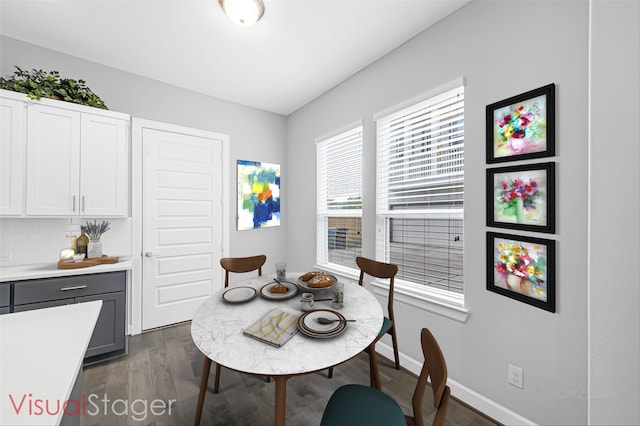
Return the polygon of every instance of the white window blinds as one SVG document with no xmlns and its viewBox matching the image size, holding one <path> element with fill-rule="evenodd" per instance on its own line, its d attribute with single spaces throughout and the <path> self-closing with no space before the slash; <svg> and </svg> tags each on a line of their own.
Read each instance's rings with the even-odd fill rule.
<svg viewBox="0 0 640 426">
<path fill-rule="evenodd" d="M 317 159 L 317 262 L 322 265 L 331 264 L 355 269 L 355 257 L 361 254 L 362 179 L 362 125 L 349 130 L 332 137 L 318 141 L 316 149 Z"/>
<path fill-rule="evenodd" d="M 398 279 L 411 283 L 459 293 L 463 292 L 462 262 L 463 247 L 464 153 L 464 86 L 437 95 L 414 105 L 377 119 L 377 210 L 378 232 L 376 238 L 379 258 L 399 265 Z"/>
</svg>

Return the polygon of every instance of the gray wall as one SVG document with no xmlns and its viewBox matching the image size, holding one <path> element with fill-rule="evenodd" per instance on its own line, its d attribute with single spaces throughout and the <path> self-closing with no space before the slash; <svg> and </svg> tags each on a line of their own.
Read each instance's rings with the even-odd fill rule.
<svg viewBox="0 0 640 426">
<path fill-rule="evenodd" d="M 608 1 L 593 0 L 592 57 L 589 63 L 589 1 L 486 1 L 476 0 L 287 118 L 193 93 L 114 69 L 3 37 L 0 41 L 1 75 L 12 73 L 13 67 L 55 69 L 72 77 L 83 77 L 112 109 L 139 117 L 230 134 L 232 159 L 256 159 L 283 164 L 283 196 L 283 227 L 231 233 L 231 255 L 267 252 L 270 271 L 277 260 L 286 259 L 290 270 L 306 269 L 315 262 L 315 138 L 362 119 L 365 133 L 365 180 L 364 255 L 374 256 L 374 213 L 375 131 L 372 114 L 461 76 L 466 77 L 466 258 L 465 263 L 466 305 L 471 315 L 465 324 L 396 302 L 401 352 L 420 361 L 421 355 L 417 339 L 419 328 L 429 326 L 441 342 L 452 380 L 536 423 L 551 424 L 639 424 L 638 403 L 638 337 L 639 333 L 637 258 L 639 250 L 638 196 L 638 2 L 618 1 L 611 10 Z M 484 108 L 486 104 L 555 81 L 557 100 L 557 201 L 557 239 L 558 313 L 552 314 L 485 291 L 485 199 Z M 507 361 L 524 368 L 524 391 L 506 384 Z M 612 218 L 610 208 L 624 198 L 627 205 Z M 621 252 L 629 256 L 629 267 L 619 267 Z M 620 111 L 625 111 L 631 119 L 618 126 Z M 227 212 L 235 217 L 234 205 Z"/>
<path fill-rule="evenodd" d="M 374 256 L 375 215 L 375 126 L 371 115 L 461 76 L 465 77 L 465 303 L 471 314 L 465 324 L 396 301 L 395 305 L 401 351 L 415 359 L 422 359 L 417 338 L 420 327 L 429 326 L 439 339 L 448 362 L 450 378 L 531 421 L 541 424 L 586 424 L 588 420 L 588 385 L 589 357 L 602 358 L 604 371 L 593 375 L 604 387 L 599 390 L 610 396 L 591 417 L 615 423 L 617 415 L 631 424 L 640 420 L 635 407 L 620 407 L 632 398 L 638 401 L 637 296 L 638 277 L 616 267 L 616 273 L 624 275 L 634 289 L 615 287 L 624 294 L 607 292 L 603 287 L 609 283 L 593 281 L 609 268 L 593 264 L 591 284 L 611 299 L 605 310 L 614 309 L 629 292 L 630 299 L 621 319 L 632 321 L 629 331 L 613 341 L 617 347 L 631 337 L 631 349 L 624 351 L 632 376 L 626 379 L 625 396 L 611 390 L 612 380 L 606 379 L 614 349 L 596 355 L 590 351 L 588 321 L 599 301 L 588 298 L 588 234 L 595 229 L 606 230 L 611 221 L 608 209 L 588 220 L 589 199 L 610 198 L 603 192 L 589 193 L 589 132 L 588 120 L 590 3 L 586 1 L 474 1 L 290 116 L 288 124 L 288 153 L 291 178 L 289 189 L 297 201 L 289 206 L 290 226 L 297 231 L 289 234 L 289 262 L 297 269 L 315 262 L 315 216 L 312 207 L 315 203 L 313 164 L 306 160 L 314 158 L 314 139 L 360 119 L 364 125 L 364 184 L 363 255 Z M 485 186 L 485 105 L 552 82 L 556 83 L 556 157 L 537 161 L 556 161 L 557 225 L 556 235 L 536 234 L 557 241 L 557 311 L 554 315 L 485 290 Z M 617 138 L 616 161 L 630 145 L 632 154 L 628 161 L 635 165 L 630 172 L 638 182 L 637 115 L 630 114 L 629 138 Z M 507 362 L 524 368 L 524 391 L 507 384 Z M 593 85 L 609 103 L 611 95 L 606 95 L 609 68 L 604 67 Z M 637 230 L 637 183 L 629 196 Z M 599 176 L 611 178 L 611 162 L 599 166 Z M 617 24 L 615 19 L 606 18 L 596 36 Z M 637 260 L 637 238 L 624 240 Z M 606 333 L 614 326 L 605 319 L 597 333 Z M 617 36 L 608 36 L 599 48 L 604 49 Z M 597 342 L 599 353 L 610 339 Z M 637 63 L 629 72 L 637 78 Z M 598 145 L 596 151 L 611 149 L 606 145 Z M 598 117 L 594 117 L 606 129 L 610 127 Z M 605 244 L 612 238 L 599 234 Z M 613 398 L 621 398 L 612 411 Z M 616 259 L 609 254 L 599 253 L 605 258 Z M 593 140 L 594 147 L 605 140 Z M 627 37 L 630 29 L 620 29 Z M 526 231 L 515 234 L 537 235 Z"/>
<path fill-rule="evenodd" d="M 239 159 L 260 161 L 281 164 L 282 179 L 285 184 L 282 189 L 283 201 L 287 196 L 287 177 L 285 139 L 286 120 L 284 116 L 213 98 L 116 69 L 2 36 L 0 40 L 0 71 L 3 76 L 13 74 L 15 64 L 24 70 L 33 68 L 59 71 L 62 76 L 85 80 L 90 88 L 103 98 L 110 110 L 127 113 L 134 117 L 169 123 L 226 134 L 230 135 L 230 147 L 231 169 L 230 186 L 231 202 L 226 211 L 232 218 L 236 216 L 235 162 Z M 275 272 L 275 262 L 286 259 L 286 226 L 239 232 L 235 230 L 235 220 L 231 219 L 230 256 L 241 256 L 268 253 L 265 273 Z M 286 222 L 286 202 L 281 215 Z"/>
<path fill-rule="evenodd" d="M 589 325 L 590 385 L 588 394 L 590 398 L 589 421 L 593 425 L 640 424 L 640 289 L 637 264 L 640 248 L 640 2 L 627 0 L 619 1 L 592 1 L 591 95 L 590 176 L 590 234 Z M 627 258 L 634 266 L 626 268 Z"/>
</svg>

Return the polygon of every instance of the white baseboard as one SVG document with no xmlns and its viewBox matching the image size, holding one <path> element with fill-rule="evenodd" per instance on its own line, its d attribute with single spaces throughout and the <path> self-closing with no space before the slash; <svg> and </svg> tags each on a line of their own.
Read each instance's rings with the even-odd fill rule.
<svg viewBox="0 0 640 426">
<path fill-rule="evenodd" d="M 537 424 L 529 420 L 459 383 L 449 377 L 447 383 L 451 389 L 452 396 L 491 418 L 500 423 L 506 425 L 524 425 L 531 426 Z M 400 353 L 400 360 L 401 366 L 417 376 L 419 375 L 422 368 L 423 360 L 417 361 Z M 376 342 L 376 352 L 390 360 L 394 360 L 393 348 L 385 343 Z"/>
</svg>

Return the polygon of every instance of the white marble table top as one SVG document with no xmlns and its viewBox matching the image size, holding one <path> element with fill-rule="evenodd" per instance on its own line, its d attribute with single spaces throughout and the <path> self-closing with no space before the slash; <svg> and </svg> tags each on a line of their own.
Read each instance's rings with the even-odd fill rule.
<svg viewBox="0 0 640 426">
<path fill-rule="evenodd" d="M 281 348 L 277 348 L 243 335 L 243 330 L 261 317 L 271 309 L 277 307 L 289 313 L 300 315 L 305 314 L 300 309 L 301 290 L 295 297 L 285 300 L 268 300 L 260 296 L 259 288 L 274 281 L 272 276 L 263 276 L 249 279 L 230 286 L 250 286 L 255 288 L 259 294 L 251 300 L 243 303 L 227 303 L 222 300 L 221 295 L 225 289 L 207 299 L 194 315 L 191 326 L 192 337 L 199 350 L 213 361 L 225 367 L 238 371 L 267 376 L 290 375 L 302 374 L 325 369 L 343 362 L 362 352 L 377 336 L 382 326 L 383 318 L 383 311 L 377 299 L 367 290 L 354 282 L 346 282 L 344 288 L 344 307 L 338 311 L 348 319 L 355 319 L 357 322 L 349 322 L 345 331 L 337 337 L 326 339 L 314 339 L 299 332 Z M 330 301 L 317 301 L 314 309 L 333 309 Z M 332 294 L 331 289 L 314 293 L 315 299 L 330 298 Z M 287 273 L 287 281 L 295 283 L 300 273 Z"/>
</svg>

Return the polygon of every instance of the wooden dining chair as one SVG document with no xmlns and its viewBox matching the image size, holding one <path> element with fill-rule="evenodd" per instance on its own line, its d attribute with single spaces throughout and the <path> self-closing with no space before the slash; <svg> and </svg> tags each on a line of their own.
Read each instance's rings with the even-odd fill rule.
<svg viewBox="0 0 640 426">
<path fill-rule="evenodd" d="M 392 426 L 424 426 L 422 404 L 429 376 L 433 393 L 433 404 L 436 409 L 433 422 L 434 426 L 444 425 L 450 396 L 450 388 L 446 385 L 447 379 L 447 369 L 445 360 L 439 345 L 429 329 L 423 328 L 420 335 L 424 360 L 421 372 L 415 388 L 412 400 L 413 416 L 405 415 L 396 401 L 386 393 L 370 387 L 355 384 L 345 385 L 337 389 L 332 395 L 325 408 L 321 422 L 321 426 L 379 425 Z"/>
<path fill-rule="evenodd" d="M 266 255 L 258 255 L 249 257 L 222 258 L 220 261 L 221 266 L 225 271 L 225 279 L 224 286 L 225 288 L 229 286 L 229 281 L 230 273 L 245 273 L 257 270 L 259 276 L 262 276 L 262 267 L 266 261 Z"/>
<path fill-rule="evenodd" d="M 258 276 L 262 276 L 262 267 L 266 261 L 266 255 L 258 255 L 249 257 L 230 257 L 220 259 L 220 264 L 225 271 L 224 289 L 229 286 L 230 273 L 245 273 L 257 270 Z M 199 425 L 204 401 L 212 360 L 205 356 L 201 380 L 199 397 L 196 410 L 195 426 Z M 218 393 L 219 389 L 221 369 L 220 365 L 216 364 L 214 394 Z M 269 376 L 265 380 L 270 381 Z"/>
<path fill-rule="evenodd" d="M 400 369 L 399 355 L 393 307 L 394 295 L 394 280 L 398 270 L 398 266 L 390 263 L 385 263 L 362 257 L 356 257 L 356 263 L 360 269 L 359 281 L 359 285 L 363 287 L 365 275 L 369 275 L 378 278 L 385 279 L 389 279 L 388 308 L 388 316 L 384 317 L 382 327 L 377 337 L 365 351 L 369 354 L 370 368 L 370 381 L 371 386 L 379 390 L 381 389 L 379 374 L 375 353 L 375 345 L 386 333 L 391 335 L 394 353 L 395 369 Z M 333 367 L 329 369 L 328 375 L 331 379 L 333 372 Z"/>
<path fill-rule="evenodd" d="M 245 273 L 257 270 L 258 272 L 258 276 L 262 276 L 262 267 L 266 261 L 266 255 L 258 255 L 249 257 L 221 258 L 220 263 L 225 271 L 225 279 L 224 286 L 226 289 L 229 285 L 229 281 L 230 273 Z M 216 369 L 214 390 L 214 394 L 217 394 L 219 390 L 221 367 L 216 364 Z M 270 381 L 269 376 L 265 380 Z"/>
</svg>

